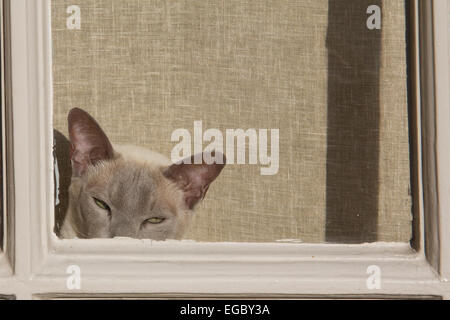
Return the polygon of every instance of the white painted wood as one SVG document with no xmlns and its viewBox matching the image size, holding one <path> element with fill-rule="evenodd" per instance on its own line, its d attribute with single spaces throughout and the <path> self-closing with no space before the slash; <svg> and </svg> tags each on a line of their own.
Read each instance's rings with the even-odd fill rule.
<svg viewBox="0 0 450 320">
<path fill-rule="evenodd" d="M 29 132 L 30 118 L 28 114 L 28 108 L 36 107 L 28 104 L 31 100 L 32 86 L 36 87 L 37 81 L 30 75 L 29 60 L 33 54 L 29 40 L 32 36 L 27 29 L 27 1 L 12 1 L 10 9 L 11 21 L 11 51 L 12 87 L 14 118 L 13 120 L 14 124 L 13 139 L 14 143 L 15 179 L 14 183 L 16 199 L 15 209 L 16 231 L 15 245 L 16 251 L 15 274 L 24 279 L 30 274 L 30 262 L 29 258 L 31 250 L 30 227 L 30 219 L 29 215 L 31 210 L 29 179 L 31 178 L 30 165 L 31 159 L 36 158 L 32 156 L 32 147 L 33 141 L 29 139 Z"/>
<path fill-rule="evenodd" d="M 423 224 L 424 252 L 426 257 L 429 262 L 436 270 L 440 270 L 439 223 L 439 216 L 437 183 L 438 175 L 436 163 L 436 111 L 434 78 L 435 74 L 434 53 L 433 12 L 433 2 L 429 1 L 416 1 L 416 8 L 419 14 L 419 25 L 418 32 L 420 36 L 419 41 L 415 43 L 417 48 L 418 55 L 416 58 L 420 67 L 416 72 L 416 86 L 420 92 L 420 99 L 417 103 L 416 109 L 420 110 L 420 117 L 418 122 L 422 124 L 422 130 L 420 133 L 422 136 L 422 154 L 418 156 L 422 161 L 421 166 L 418 170 L 422 175 L 422 192 L 419 196 L 423 201 L 423 211 L 420 215 Z"/>
<path fill-rule="evenodd" d="M 5 87 L 5 56 L 4 58 L 5 47 L 4 43 L 5 41 L 4 37 L 5 33 L 4 26 L 4 13 L 3 2 L 0 2 L 0 36 L 1 34 L 0 43 L 0 74 L 1 88 L 0 93 L 1 109 L 1 113 L 2 119 L 5 119 L 5 106 L 6 102 L 4 89 Z M 0 219 L 2 219 L 2 228 L 3 240 L 2 238 L 3 244 L 6 240 L 6 236 L 7 232 L 6 227 L 6 213 L 3 209 L 2 215 Z M 4 126 L 2 123 L 2 131 L 1 129 L 2 137 L 2 156 L 5 155 L 4 141 L 5 133 Z M 2 177 L 6 176 L 4 171 L 5 165 L 5 157 L 3 156 L 2 159 Z M 4 193 L 1 199 L 1 205 L 3 208 L 5 201 L 6 197 Z M 2 189 L 5 190 L 5 185 L 4 183 L 5 179 L 3 179 L 2 184 Z M 3 248 L 0 248 L 0 252 Z"/>
<path fill-rule="evenodd" d="M 2 254 L 0 254 L 0 277 L 5 277 L 10 276 L 13 274 L 8 260 L 6 255 Z"/>
<path fill-rule="evenodd" d="M 8 198 L 7 200 L 6 192 L 3 192 L 0 202 L 2 213 L 2 228 L 3 240 L 2 238 L 3 247 L 0 247 L 0 276 L 8 276 L 12 274 L 11 265 L 7 253 L 9 252 L 10 236 L 8 225 L 8 216 L 6 213 Z M 5 81 L 6 76 L 5 67 L 5 54 L 8 50 L 5 50 L 5 44 L 7 40 L 4 37 L 5 32 L 4 27 L 4 10 L 3 3 L 0 3 L 0 33 L 2 36 L 0 43 L 1 57 L 0 65 L 1 75 L 0 74 L 1 82 L 1 111 L 2 119 L 5 119 L 6 94 Z M 6 145 L 5 124 L 2 122 L 2 167 L 2 178 L 3 176 L 2 186 L 3 190 L 7 190 L 6 181 L 7 174 L 6 173 Z"/>
<path fill-rule="evenodd" d="M 448 43 L 449 25 L 449 9 L 447 0 L 435 0 L 433 4 L 434 30 L 433 28 L 435 40 L 434 44 L 435 74 L 435 92 L 436 114 L 436 148 L 437 152 L 436 163 L 438 174 L 439 223 L 440 251 L 440 271 L 442 276 L 446 279 L 450 277 L 450 164 L 450 99 L 449 92 L 450 84 L 449 80 L 450 66 L 449 61 L 450 55 Z"/>
<path fill-rule="evenodd" d="M 5 105 L 6 103 L 4 90 L 5 86 L 5 61 L 4 54 L 5 50 L 4 43 L 4 36 L 5 32 L 4 27 L 4 13 L 3 2 L 0 2 L 0 36 L 1 34 L 0 43 L 0 75 L 1 87 L 0 91 L 1 111 L 2 119 L 5 119 L 4 115 Z M 3 208 L 5 197 L 4 193 L 0 200 L 0 204 L 2 212 L 0 218 L 2 220 L 0 223 L 1 229 L 2 227 L 1 233 L 3 237 L 0 242 L 6 243 L 6 239 L 7 229 L 6 230 L 7 220 L 6 213 Z M 4 157 L 2 157 L 2 177 L 5 177 L 4 172 L 5 164 Z M 5 133 L 3 123 L 2 125 L 2 146 L 4 145 L 4 141 Z M 4 246 L 0 248 L 0 256 L 4 250 Z M 5 148 L 2 147 L 2 155 L 5 155 Z M 2 185 L 3 190 L 5 190 L 4 180 L 3 178 Z"/>
<path fill-rule="evenodd" d="M 301 294 L 305 295 L 356 294 L 364 295 L 383 294 L 434 294 L 450 298 L 450 285 L 441 280 L 425 258 L 423 250 L 415 253 L 407 244 L 383 243 L 360 245 L 316 245 L 293 243 L 200 243 L 188 241 L 172 241 L 160 242 L 130 239 L 86 240 L 60 240 L 53 234 L 52 123 L 50 0 L 13 0 L 11 4 L 12 26 L 14 125 L 16 248 L 15 272 L 13 276 L 0 275 L 0 294 L 13 294 L 22 299 L 32 298 L 34 294 L 62 293 L 69 294 L 120 293 L 171 294 L 193 293 L 212 294 Z M 81 290 L 69 290 L 66 286 L 66 268 L 72 264 L 81 267 Z M 381 271 L 381 288 L 372 290 L 367 287 L 367 268 L 371 265 L 379 266 Z M 439 146 L 439 170 L 443 169 L 444 159 L 450 159 L 449 151 L 441 152 L 440 147 L 448 147 L 442 140 Z M 442 251 L 441 270 L 445 273 L 450 263 Z M 434 12 L 442 11 L 446 0 L 435 0 Z M 443 222 L 448 204 L 442 200 L 439 210 Z M 439 185 L 440 199 L 448 186 L 441 180 Z M 437 126 L 441 136 L 445 138 L 444 122 L 439 122 Z M 437 109 L 444 105 L 444 95 L 438 98 Z M 439 110 L 439 117 L 447 117 L 447 110 Z M 450 230 L 441 224 L 441 232 Z"/>
<path fill-rule="evenodd" d="M 420 89 L 420 78 L 419 74 L 420 68 L 420 56 L 418 46 L 420 42 L 419 35 L 419 19 L 418 0 L 410 1 L 410 6 L 414 7 L 410 12 L 413 16 L 414 24 L 411 23 L 412 30 L 411 31 L 414 35 L 412 40 L 415 44 L 414 53 L 411 53 L 415 59 L 409 63 L 414 64 L 415 75 L 417 75 L 411 84 L 418 90 L 414 90 L 412 96 L 415 101 L 414 104 L 415 108 L 410 113 L 415 113 L 415 117 L 417 120 L 415 124 L 417 128 L 409 128 L 409 129 L 415 137 L 417 152 L 418 152 L 417 161 L 419 170 L 415 173 L 417 176 L 418 205 L 419 227 L 418 229 L 420 233 L 418 236 L 419 238 L 419 248 L 425 248 L 425 240 L 424 233 L 425 235 L 424 218 L 424 204 L 423 197 L 424 193 L 423 182 L 423 173 L 421 169 L 423 165 L 423 161 L 421 155 L 423 154 L 422 141 L 422 129 L 420 104 L 421 98 L 422 100 Z M 411 146 L 410 150 L 415 149 Z"/>
</svg>

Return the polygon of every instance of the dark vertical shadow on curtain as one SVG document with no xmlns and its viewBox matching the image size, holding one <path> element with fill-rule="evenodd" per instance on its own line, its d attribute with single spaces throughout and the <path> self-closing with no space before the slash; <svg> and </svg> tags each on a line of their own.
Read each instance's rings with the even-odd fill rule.
<svg viewBox="0 0 450 320">
<path fill-rule="evenodd" d="M 55 221 L 54 232 L 59 238 L 61 227 L 68 209 L 69 192 L 69 188 L 71 181 L 72 172 L 71 168 L 70 151 L 70 142 L 62 133 L 56 130 L 53 130 L 54 144 L 53 151 L 54 149 L 54 157 L 56 161 L 55 166 L 56 164 L 55 173 L 58 172 L 58 175 L 54 174 L 55 188 Z"/>
<path fill-rule="evenodd" d="M 415 62 L 417 58 L 416 49 L 417 45 L 415 37 L 416 22 L 415 19 L 416 14 L 414 0 L 405 0 L 406 26 L 406 46 L 407 68 L 408 120 L 409 128 L 418 128 L 418 123 L 420 120 L 417 116 L 416 111 L 418 102 L 415 97 L 415 82 L 417 79 L 419 70 L 415 66 Z M 420 239 L 420 197 L 420 191 L 418 186 L 420 182 L 418 174 L 419 170 L 419 159 L 420 155 L 419 151 L 417 138 L 415 130 L 409 130 L 410 156 L 410 171 L 412 203 L 413 227 L 412 238 L 410 242 L 412 247 L 417 251 L 419 251 L 421 246 Z"/>
<path fill-rule="evenodd" d="M 328 91 L 326 197 L 326 242 L 353 243 L 372 242 L 377 240 L 378 208 L 378 167 L 379 145 L 379 77 L 381 38 L 381 30 L 370 30 L 366 27 L 367 9 L 371 4 L 381 6 L 381 0 L 329 0 L 327 45 L 328 55 Z"/>
</svg>

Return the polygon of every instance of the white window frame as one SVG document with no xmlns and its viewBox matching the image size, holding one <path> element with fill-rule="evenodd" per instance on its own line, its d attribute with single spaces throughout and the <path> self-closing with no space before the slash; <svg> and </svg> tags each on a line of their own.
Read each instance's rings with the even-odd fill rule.
<svg viewBox="0 0 450 320">
<path fill-rule="evenodd" d="M 2 247 L 0 247 L 0 277 L 11 276 L 12 274 L 14 257 L 13 240 L 13 229 L 14 231 L 13 215 L 7 213 L 14 208 L 10 205 L 13 204 L 12 197 L 8 200 L 8 195 L 13 195 L 12 185 L 7 183 L 13 180 L 12 174 L 13 172 L 11 164 L 13 163 L 11 148 L 13 142 L 7 140 L 6 137 L 12 137 L 9 133 L 11 129 L 11 122 L 4 121 L 11 118 L 10 114 L 6 111 L 5 105 L 11 102 L 6 98 L 11 96 L 10 75 L 10 69 L 5 70 L 5 60 L 9 60 L 9 37 L 3 38 L 3 35 L 7 35 L 9 30 L 4 30 L 4 26 L 8 25 L 8 21 L 4 24 L 5 10 L 2 3 L 0 3 L 0 32 L 2 39 L 0 42 L 0 49 L 2 53 L 0 62 L 1 75 L 0 73 L 2 93 L 1 94 L 1 109 L 0 113 L 3 120 L 1 128 L 2 144 L 2 152 L 1 167 L 3 180 L 1 186 L 3 190 L 0 206 L 3 231 Z"/>
<path fill-rule="evenodd" d="M 450 299 L 450 287 L 446 280 L 450 275 L 450 184 L 450 131 L 448 25 L 447 0 L 411 1 L 416 23 L 412 25 L 415 31 L 413 57 L 414 76 L 416 91 L 414 116 L 419 120 L 413 128 L 417 163 L 417 213 L 420 236 L 416 242 L 417 252 L 407 243 L 379 243 L 362 245 L 282 243 L 197 243 L 190 241 L 157 241 L 128 239 L 86 240 L 60 240 L 53 234 L 54 214 L 52 136 L 52 74 L 50 0 L 12 0 L 10 4 L 12 92 L 12 105 L 14 180 L 14 200 L 15 258 L 7 255 L 0 256 L 0 294 L 12 294 L 21 299 L 73 296 L 103 296 L 166 297 L 198 295 L 208 296 L 289 297 L 321 296 L 350 297 L 382 297 L 404 295 L 439 296 Z M 81 290 L 69 290 L 66 285 L 66 270 L 69 265 L 78 265 L 81 269 Z M 367 268 L 372 265 L 380 266 L 381 274 L 381 289 L 369 289 L 366 284 L 368 276 Z M 423 171 L 422 161 L 435 164 Z M 435 184 L 429 182 L 433 175 L 437 177 Z M 422 116 L 428 120 L 425 126 Z"/>
</svg>

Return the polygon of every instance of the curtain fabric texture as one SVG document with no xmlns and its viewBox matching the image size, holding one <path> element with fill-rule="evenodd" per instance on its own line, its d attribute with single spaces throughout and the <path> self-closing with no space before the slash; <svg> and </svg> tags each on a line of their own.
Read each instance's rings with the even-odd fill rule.
<svg viewBox="0 0 450 320">
<path fill-rule="evenodd" d="M 293 239 L 305 242 L 349 242 L 386 241 L 405 242 L 411 239 L 411 210 L 408 127 L 405 10 L 405 1 L 323 0 L 216 0 L 168 1 L 80 0 L 80 29 L 68 29 L 67 20 L 73 14 L 66 11 L 73 1 L 53 0 L 52 5 L 54 128 L 67 136 L 67 115 L 70 108 L 81 107 L 96 118 L 113 143 L 135 144 L 148 147 L 169 157 L 176 142 L 171 141 L 172 131 L 185 127 L 193 137 L 194 121 L 202 121 L 203 132 L 210 128 L 220 129 L 225 139 L 226 129 L 279 129 L 279 169 L 276 175 L 261 175 L 262 164 L 229 164 L 211 186 L 203 202 L 198 208 L 187 238 L 199 241 L 262 242 Z M 381 8 L 382 28 L 369 31 L 366 25 L 368 7 L 375 3 Z"/>
</svg>

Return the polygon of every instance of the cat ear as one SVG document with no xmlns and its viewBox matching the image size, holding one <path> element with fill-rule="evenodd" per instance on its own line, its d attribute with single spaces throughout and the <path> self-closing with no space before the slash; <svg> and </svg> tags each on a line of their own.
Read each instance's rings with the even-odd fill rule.
<svg viewBox="0 0 450 320">
<path fill-rule="evenodd" d="M 202 164 L 194 164 L 194 159 L 200 155 L 190 157 L 185 159 L 179 163 L 171 165 L 164 173 L 166 177 L 176 182 L 185 193 L 185 202 L 189 209 L 193 209 L 196 204 L 205 197 L 205 196 L 210 184 L 215 180 L 222 170 L 224 168 L 226 160 L 224 155 L 218 152 L 212 151 L 211 154 L 205 154 L 213 159 L 224 159 L 218 163 L 208 164 L 204 162 L 205 152 L 202 156 Z"/>
<path fill-rule="evenodd" d="M 75 176 L 81 176 L 87 169 L 91 165 L 95 165 L 98 161 L 112 159 L 114 154 L 112 146 L 106 135 L 96 121 L 86 112 L 78 108 L 74 108 L 69 112 L 68 121 L 69 134 L 71 145 L 71 151 L 72 173 Z"/>
</svg>

